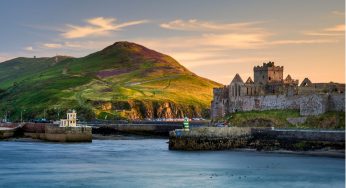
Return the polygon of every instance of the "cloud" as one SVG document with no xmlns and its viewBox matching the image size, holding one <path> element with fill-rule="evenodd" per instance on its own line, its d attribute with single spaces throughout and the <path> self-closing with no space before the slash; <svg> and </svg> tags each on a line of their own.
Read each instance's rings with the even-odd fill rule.
<svg viewBox="0 0 346 188">
<path fill-rule="evenodd" d="M 68 41 L 56 43 L 44 43 L 40 45 L 41 48 L 46 49 L 56 49 L 58 48 L 62 50 L 77 50 L 81 51 L 86 50 L 99 50 L 111 44 L 110 43 L 108 40 L 100 40 L 96 41 L 90 40 L 86 41 L 82 40 L 84 41 L 74 41 L 72 42 Z"/>
<path fill-rule="evenodd" d="M 188 68 L 192 69 L 193 71 L 202 67 L 210 69 L 214 66 L 220 65 L 221 68 L 224 65 L 262 62 L 264 60 L 271 57 L 271 55 L 259 54 L 248 52 L 244 54 L 240 53 L 232 53 L 235 50 L 251 49 L 264 46 L 265 40 L 256 36 L 253 37 L 249 36 L 210 35 L 208 36 L 202 35 L 204 36 L 190 38 L 186 37 L 182 37 L 155 39 L 138 39 L 134 41 L 148 47 L 170 55 Z M 249 46 L 251 42 L 260 44 L 253 46 Z"/>
<path fill-rule="evenodd" d="M 24 50 L 29 51 L 33 51 L 34 50 L 32 46 L 28 46 L 24 48 Z"/>
<path fill-rule="evenodd" d="M 304 32 L 305 35 L 316 36 L 329 36 L 331 37 L 344 36 L 344 33 L 338 33 L 322 32 Z"/>
<path fill-rule="evenodd" d="M 270 44 L 275 45 L 282 45 L 299 44 L 315 44 L 330 43 L 338 42 L 335 40 L 330 40 L 314 39 L 303 39 L 299 40 L 278 40 L 270 42 Z"/>
<path fill-rule="evenodd" d="M 265 33 L 229 33 L 225 34 L 204 34 L 201 38 L 196 40 L 195 42 L 205 46 L 212 46 L 225 48 L 238 49 L 257 49 L 263 47 L 263 46 L 269 35 Z"/>
<path fill-rule="evenodd" d="M 68 27 L 66 31 L 62 33 L 62 37 L 71 39 L 76 38 L 81 38 L 90 36 L 94 36 L 107 35 L 112 31 L 117 31 L 129 26 L 141 24 L 148 22 L 147 20 L 142 20 L 132 21 L 121 23 L 116 23 L 117 19 L 113 18 L 96 17 L 85 21 L 89 24 L 84 26 L 68 25 L 66 26 Z"/>
<path fill-rule="evenodd" d="M 211 53 L 207 55 L 201 54 L 203 53 L 193 52 L 188 52 L 186 53 L 182 52 L 182 53 L 178 52 L 174 53 L 173 51 L 174 55 L 174 59 L 175 57 L 179 62 L 183 62 L 186 67 L 190 68 L 194 68 L 212 66 L 220 66 L 229 65 L 242 64 L 250 62 L 254 63 L 263 61 L 264 60 L 268 59 L 268 57 L 258 56 L 239 56 L 229 55 L 225 52 L 219 53 Z"/>
<path fill-rule="evenodd" d="M 228 23 L 218 23 L 205 21 L 201 21 L 194 19 L 186 20 L 182 20 L 178 19 L 167 23 L 164 23 L 160 24 L 160 27 L 166 29 L 174 30 L 191 31 L 241 31 L 239 30 L 248 31 L 261 30 L 261 28 L 253 27 L 256 25 L 263 22 L 248 22 Z"/>
<path fill-rule="evenodd" d="M 345 24 L 338 24 L 340 25 L 336 25 L 336 26 L 324 29 L 325 31 L 336 32 L 345 32 Z"/>
<path fill-rule="evenodd" d="M 205 34 L 193 36 L 185 36 L 173 37 L 157 38 L 135 39 L 134 40 L 139 43 L 150 47 L 154 49 L 166 49 L 186 51 L 190 51 L 197 50 L 201 52 L 216 53 L 214 52 L 229 50 L 241 50 L 258 49 L 266 47 L 267 35 L 265 34 L 253 34 L 227 33 L 224 34 Z"/>
<path fill-rule="evenodd" d="M 343 17 L 345 16 L 345 12 L 340 11 L 336 10 L 331 12 L 333 13 L 332 14 L 340 16 L 344 16 Z"/>
<path fill-rule="evenodd" d="M 321 29 L 318 31 L 313 31 L 303 32 L 305 35 L 316 36 L 335 37 L 344 36 L 345 34 L 345 24 L 337 24 L 339 25 L 335 25 L 335 26 L 322 29 Z"/>
<path fill-rule="evenodd" d="M 43 44 L 44 47 L 49 48 L 61 48 L 62 46 L 62 44 L 56 43 L 47 43 Z"/>
</svg>

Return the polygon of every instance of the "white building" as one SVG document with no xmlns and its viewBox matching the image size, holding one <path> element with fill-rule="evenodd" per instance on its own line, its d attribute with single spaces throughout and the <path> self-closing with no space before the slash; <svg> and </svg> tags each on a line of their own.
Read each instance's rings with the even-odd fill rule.
<svg viewBox="0 0 346 188">
<path fill-rule="evenodd" d="M 76 113 L 75 109 L 74 111 L 73 109 L 72 112 L 68 112 L 67 115 L 67 119 L 61 119 L 60 122 L 60 126 L 63 127 L 76 127 L 77 124 L 76 123 L 77 118 Z"/>
</svg>

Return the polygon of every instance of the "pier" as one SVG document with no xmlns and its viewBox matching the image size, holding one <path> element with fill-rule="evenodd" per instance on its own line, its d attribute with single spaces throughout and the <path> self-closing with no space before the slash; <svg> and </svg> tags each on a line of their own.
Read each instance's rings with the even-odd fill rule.
<svg viewBox="0 0 346 188">
<path fill-rule="evenodd" d="M 87 126 L 65 127 L 60 127 L 60 126 L 48 123 L 32 123 L 0 123 L 0 139 L 8 139 L 14 137 L 26 137 L 30 138 L 56 142 L 92 142 L 92 128 Z"/>
</svg>

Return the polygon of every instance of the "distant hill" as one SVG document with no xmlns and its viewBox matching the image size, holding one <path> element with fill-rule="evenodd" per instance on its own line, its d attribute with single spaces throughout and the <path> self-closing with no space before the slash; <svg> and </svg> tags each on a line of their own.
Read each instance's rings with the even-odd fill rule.
<svg viewBox="0 0 346 188">
<path fill-rule="evenodd" d="M 102 50 L 81 58 L 58 56 L 50 58 L 17 58 L 0 63 L 0 117 L 6 110 L 12 119 L 19 119 L 21 110 L 25 119 L 45 116 L 52 119 L 62 118 L 66 110 L 74 108 L 79 114 L 80 119 L 91 119 L 95 118 L 108 119 L 121 119 L 126 118 L 133 119 L 154 118 L 163 117 L 167 118 L 188 116 L 197 117 L 208 115 L 208 110 L 212 96 L 212 88 L 221 86 L 220 84 L 198 76 L 181 65 L 171 57 L 134 43 L 126 42 L 117 42 Z"/>
</svg>

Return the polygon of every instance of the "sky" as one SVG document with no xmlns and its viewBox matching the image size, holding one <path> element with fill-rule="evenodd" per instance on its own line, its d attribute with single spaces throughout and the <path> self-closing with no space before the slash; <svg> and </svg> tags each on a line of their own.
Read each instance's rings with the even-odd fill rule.
<svg viewBox="0 0 346 188">
<path fill-rule="evenodd" d="M 250 75 L 253 79 L 253 67 L 268 61 L 274 61 L 276 65 L 284 66 L 284 77 L 289 74 L 301 82 L 306 76 L 313 82 L 328 82 L 332 81 L 345 83 L 345 0 L 188 0 L 96 0 L 1 0 L 0 5 L 0 62 L 17 57 L 49 57 L 57 55 L 67 55 L 77 57 L 82 57 L 106 47 L 117 41 L 128 41 L 137 43 L 171 56 L 190 70 L 199 75 L 224 84 L 229 84 L 237 72 L 245 81 Z"/>
</svg>

